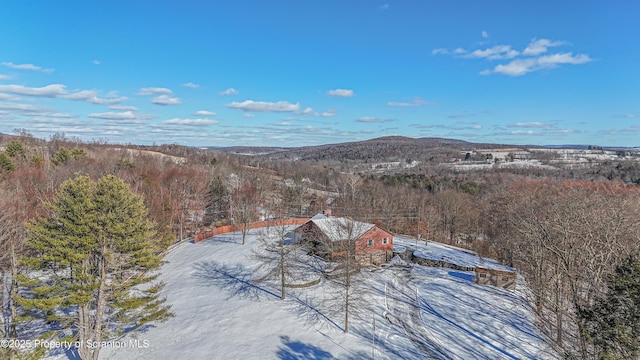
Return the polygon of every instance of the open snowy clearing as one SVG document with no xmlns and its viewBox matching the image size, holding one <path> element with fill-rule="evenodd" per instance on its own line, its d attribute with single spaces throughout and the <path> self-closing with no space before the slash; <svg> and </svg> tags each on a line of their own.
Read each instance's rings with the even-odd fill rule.
<svg viewBox="0 0 640 360">
<path fill-rule="evenodd" d="M 319 285 L 302 289 L 287 289 L 287 300 L 279 299 L 279 289 L 275 284 L 254 282 L 256 261 L 251 250 L 259 244 L 258 237 L 264 230 L 258 229 L 248 235 L 246 245 L 242 246 L 239 232 L 220 235 L 195 244 L 185 243 L 178 246 L 166 257 L 160 276 L 168 284 L 163 291 L 176 317 L 136 335 L 139 347 L 115 346 L 102 349 L 100 359 L 360 359 L 364 358 L 389 359 L 548 359 L 557 358 L 534 325 L 535 318 L 525 297 L 526 287 L 521 281 L 515 291 L 472 284 L 473 273 L 421 266 L 377 268 L 366 269 L 354 277 L 356 294 L 351 310 L 349 334 L 343 333 L 344 315 L 341 301 L 334 296 L 340 289 L 333 281 L 323 280 Z M 449 256 L 463 258 L 471 254 L 455 254 L 455 248 L 445 248 Z M 51 357 L 66 359 L 68 355 L 61 351 Z M 128 344 L 129 336 L 119 340 Z"/>
</svg>

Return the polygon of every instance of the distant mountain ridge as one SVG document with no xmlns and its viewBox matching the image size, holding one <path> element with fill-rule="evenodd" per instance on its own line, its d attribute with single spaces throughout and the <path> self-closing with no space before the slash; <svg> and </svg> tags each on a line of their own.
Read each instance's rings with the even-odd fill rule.
<svg viewBox="0 0 640 360">
<path fill-rule="evenodd" d="M 489 148 L 512 148 L 514 145 L 494 144 L 477 144 L 455 139 L 439 138 L 413 138 L 401 136 L 387 136 L 361 141 L 289 148 L 279 147 L 263 147 L 239 146 L 216 148 L 216 150 L 232 153 L 267 157 L 273 159 L 323 160 L 354 161 L 382 160 L 397 161 L 423 158 L 427 155 L 435 153 L 440 154 L 455 154 L 462 150 Z"/>
</svg>

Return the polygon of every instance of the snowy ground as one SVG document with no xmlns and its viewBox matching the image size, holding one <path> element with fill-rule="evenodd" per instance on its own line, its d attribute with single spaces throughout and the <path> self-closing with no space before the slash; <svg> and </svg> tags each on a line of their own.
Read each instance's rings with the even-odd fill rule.
<svg viewBox="0 0 640 360">
<path fill-rule="evenodd" d="M 166 258 L 161 277 L 168 284 L 163 291 L 176 317 L 138 335 L 141 347 L 104 348 L 100 359 L 364 359 L 368 358 L 383 359 L 556 359 L 534 325 L 534 317 L 524 295 L 527 286 L 520 282 L 515 292 L 471 283 L 474 273 L 418 266 L 379 268 L 363 271 L 354 278 L 359 280 L 348 334 L 343 334 L 344 316 L 340 302 L 332 296 L 338 288 L 334 282 L 325 280 L 318 285 L 307 289 L 287 289 L 287 300 L 279 300 L 279 288 L 274 284 L 254 283 L 255 259 L 251 256 L 253 247 L 258 245 L 258 230 L 253 230 L 243 247 L 239 233 L 224 234 L 195 244 L 185 243 L 175 248 Z M 455 248 L 445 248 L 449 256 L 463 258 L 469 254 L 456 254 Z M 65 359 L 65 354 L 58 354 L 58 358 Z"/>
</svg>

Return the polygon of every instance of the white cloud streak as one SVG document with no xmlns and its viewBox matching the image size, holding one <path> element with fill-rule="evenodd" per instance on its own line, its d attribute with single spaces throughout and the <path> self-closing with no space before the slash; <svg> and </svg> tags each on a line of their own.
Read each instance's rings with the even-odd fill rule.
<svg viewBox="0 0 640 360">
<path fill-rule="evenodd" d="M 320 114 L 323 117 L 332 117 L 337 115 L 337 113 L 335 109 L 329 109 L 324 112 Z"/>
<path fill-rule="evenodd" d="M 337 115 L 337 113 L 335 109 L 329 109 L 321 113 L 318 112 L 309 107 L 308 107 L 303 110 L 303 111 L 299 113 L 300 115 L 309 116 L 328 117 L 332 117 Z"/>
<path fill-rule="evenodd" d="M 2 65 L 8 68 L 12 69 L 21 70 L 36 71 L 40 71 L 46 73 L 51 73 L 55 70 L 50 68 L 45 68 L 28 63 L 26 64 L 15 64 L 11 62 L 3 62 Z"/>
<path fill-rule="evenodd" d="M 530 43 L 523 51 L 523 55 L 534 56 L 547 52 L 549 47 L 554 47 L 559 46 L 565 43 L 561 41 L 553 41 L 546 39 L 533 39 Z"/>
<path fill-rule="evenodd" d="M 134 111 L 138 110 L 138 108 L 134 106 L 126 105 L 110 105 L 109 108 L 113 110 L 126 111 Z"/>
<path fill-rule="evenodd" d="M 204 110 L 200 110 L 195 112 L 191 115 L 196 116 L 215 116 L 216 114 L 215 112 Z"/>
<path fill-rule="evenodd" d="M 72 115 L 60 113 L 53 109 L 46 107 L 27 104 L 5 103 L 0 103 L 0 111 L 6 110 L 4 111 L 16 112 L 26 116 L 41 116 L 61 118 L 69 118 L 73 117 Z"/>
<path fill-rule="evenodd" d="M 237 109 L 244 111 L 251 112 L 294 112 L 300 109 L 300 103 L 293 104 L 286 101 L 270 102 L 247 100 L 242 102 L 233 102 L 226 105 L 228 108 Z"/>
<path fill-rule="evenodd" d="M 449 50 L 448 50 L 444 48 L 437 48 L 433 50 L 432 49 L 432 54 L 435 55 L 446 55 L 450 54 Z"/>
<path fill-rule="evenodd" d="M 335 97 L 352 97 L 355 95 L 353 90 L 347 89 L 332 89 L 334 90 L 329 90 L 327 91 L 327 95 Z"/>
<path fill-rule="evenodd" d="M 93 90 L 82 90 L 63 96 L 65 99 L 88 102 L 93 104 L 108 105 L 113 105 L 118 104 L 129 99 L 126 97 L 119 97 L 115 95 L 106 98 L 102 98 L 98 96 L 97 92 Z"/>
<path fill-rule="evenodd" d="M 218 124 L 219 122 L 220 121 L 209 119 L 187 119 L 176 118 L 168 120 L 162 122 L 162 124 L 178 125 L 195 126 L 202 126 Z"/>
<path fill-rule="evenodd" d="M 499 60 L 513 59 L 505 64 L 500 64 L 491 69 L 486 69 L 480 72 L 481 75 L 500 74 L 515 77 L 524 75 L 531 72 L 547 69 L 552 69 L 564 64 L 572 64 L 574 65 L 587 63 L 593 61 L 587 54 L 580 54 L 574 55 L 570 52 L 541 55 L 548 52 L 549 48 L 561 46 L 567 43 L 563 41 L 557 41 L 546 39 L 534 39 L 529 42 L 525 50 L 519 51 L 514 49 L 509 45 L 499 45 L 484 49 L 477 49 L 472 51 L 468 51 L 462 48 L 458 48 L 452 51 L 445 48 L 437 48 L 431 51 L 433 55 L 452 55 L 459 58 L 474 59 Z M 483 32 L 483 37 L 489 35 Z"/>
<path fill-rule="evenodd" d="M 142 88 L 138 91 L 137 95 L 141 95 L 143 96 L 147 95 L 172 94 L 172 90 L 167 88 L 157 87 L 148 87 L 146 88 Z"/>
<path fill-rule="evenodd" d="M 239 91 L 233 88 L 229 88 L 219 93 L 222 96 L 236 95 L 239 94 Z"/>
<path fill-rule="evenodd" d="M 131 111 L 126 111 L 122 112 L 114 112 L 96 113 L 92 113 L 87 116 L 94 118 L 110 120 L 127 120 L 140 119 L 139 115 L 135 114 Z"/>
<path fill-rule="evenodd" d="M 152 99 L 151 102 L 157 105 L 163 105 L 161 106 L 170 105 L 176 105 L 181 104 L 181 100 L 179 98 L 163 94 Z"/>
<path fill-rule="evenodd" d="M 192 82 L 188 82 L 184 84 L 183 83 L 183 87 L 185 87 L 193 89 L 198 89 L 200 87 L 199 85 Z"/>
<path fill-rule="evenodd" d="M 386 106 L 393 107 L 419 107 L 425 105 L 432 105 L 436 104 L 435 102 L 431 102 L 427 101 L 424 100 L 419 97 L 415 97 L 413 101 L 411 102 L 387 102 Z"/>
<path fill-rule="evenodd" d="M 508 45 L 498 45 L 482 50 L 478 49 L 471 52 L 463 56 L 469 58 L 485 58 L 491 60 L 508 59 L 512 59 L 520 54 L 518 51 L 514 50 Z"/>
<path fill-rule="evenodd" d="M 14 94 L 31 96 L 42 97 L 47 97 L 52 98 L 66 94 L 66 86 L 61 84 L 52 84 L 46 86 L 37 88 L 27 87 L 20 85 L 0 85 L 0 92 L 10 93 Z"/>
<path fill-rule="evenodd" d="M 518 123 L 506 125 L 509 127 L 528 128 L 549 128 L 554 126 L 553 124 L 542 122 L 520 122 Z"/>
<path fill-rule="evenodd" d="M 356 120 L 357 122 L 368 123 L 383 123 L 395 121 L 395 119 L 384 119 L 371 117 L 365 116 L 366 117 L 362 117 Z"/>
<path fill-rule="evenodd" d="M 493 73 L 505 75 L 513 77 L 521 76 L 531 72 L 546 69 L 552 69 L 562 64 L 583 64 L 593 61 L 587 54 L 578 54 L 574 56 L 572 53 L 558 53 L 534 58 L 516 59 L 506 64 L 497 65 L 493 70 L 484 70 L 479 74 L 488 75 Z"/>
</svg>

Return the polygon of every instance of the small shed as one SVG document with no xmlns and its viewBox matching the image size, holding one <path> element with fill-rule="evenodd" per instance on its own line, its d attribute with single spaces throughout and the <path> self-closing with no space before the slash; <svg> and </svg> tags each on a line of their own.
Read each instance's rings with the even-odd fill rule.
<svg viewBox="0 0 640 360">
<path fill-rule="evenodd" d="M 473 282 L 478 284 L 485 285 L 489 285 L 493 286 L 500 287 L 511 290 L 515 290 L 516 286 L 516 273 L 512 271 L 493 269 L 479 267 L 475 267 L 475 277 Z"/>
</svg>

